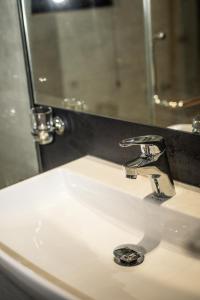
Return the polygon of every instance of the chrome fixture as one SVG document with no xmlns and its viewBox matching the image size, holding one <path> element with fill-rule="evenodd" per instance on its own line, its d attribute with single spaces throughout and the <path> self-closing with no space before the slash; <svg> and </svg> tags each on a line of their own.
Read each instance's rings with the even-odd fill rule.
<svg viewBox="0 0 200 300">
<path fill-rule="evenodd" d="M 197 115 L 197 116 L 193 118 L 192 123 L 192 132 L 198 134 L 200 134 L 200 115 Z"/>
<path fill-rule="evenodd" d="M 154 121 L 155 117 L 153 98 L 155 94 L 156 86 L 156 81 L 155 77 L 156 73 L 155 71 L 154 56 L 154 42 L 152 30 L 152 25 L 151 4 L 151 0 L 143 0 L 144 30 L 145 54 L 146 62 L 146 66 L 147 96 L 147 100 L 148 110 L 150 114 L 150 120 Z"/>
<path fill-rule="evenodd" d="M 31 132 L 33 136 L 35 141 L 42 145 L 48 144 L 52 142 L 53 140 L 53 134 L 54 132 L 58 134 L 58 135 L 62 135 L 64 133 L 65 129 L 65 125 L 61 118 L 57 116 L 53 118 L 53 114 L 52 109 L 51 107 L 38 106 L 31 109 L 31 114 L 32 132 Z"/>
<path fill-rule="evenodd" d="M 135 266 L 141 264 L 144 260 L 145 251 L 143 247 L 137 245 L 131 244 L 123 244 L 125 245 L 121 245 L 115 248 L 113 252 L 114 257 L 114 261 L 118 264 L 124 266 Z"/>
<path fill-rule="evenodd" d="M 136 179 L 138 175 L 149 175 L 150 177 L 153 190 L 153 195 L 161 200 L 171 197 L 175 195 L 175 190 L 174 186 L 166 153 L 166 148 L 163 137 L 155 135 L 148 135 L 146 136 L 142 136 L 130 138 L 121 141 L 119 144 L 122 147 L 127 147 L 139 145 L 141 148 L 141 155 L 137 158 L 133 160 L 128 162 L 124 165 L 126 177 L 132 179 Z"/>
<path fill-rule="evenodd" d="M 166 37 L 166 33 L 161 31 L 159 33 L 158 31 L 155 35 L 154 33 L 153 39 L 156 41 L 164 40 Z"/>
</svg>

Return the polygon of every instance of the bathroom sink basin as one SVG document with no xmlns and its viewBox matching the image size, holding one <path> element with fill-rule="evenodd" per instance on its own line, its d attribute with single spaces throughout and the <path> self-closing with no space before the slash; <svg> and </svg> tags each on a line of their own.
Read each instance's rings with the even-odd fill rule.
<svg viewBox="0 0 200 300">
<path fill-rule="evenodd" d="M 23 286 L 32 290 L 47 299 L 70 299 L 128 300 L 132 299 L 145 300 L 169 299 L 184 300 L 200 299 L 200 198 L 199 189 L 176 183 L 176 196 L 162 203 L 153 200 L 150 194 L 151 190 L 149 180 L 144 177 L 140 177 L 136 180 L 125 179 L 120 166 L 87 156 L 7 188 L 0 191 L 0 264 L 19 284 L 23 282 Z M 120 266 L 113 261 L 113 249 L 122 244 L 134 244 L 145 248 L 145 258 L 142 264 L 132 267 Z"/>
</svg>

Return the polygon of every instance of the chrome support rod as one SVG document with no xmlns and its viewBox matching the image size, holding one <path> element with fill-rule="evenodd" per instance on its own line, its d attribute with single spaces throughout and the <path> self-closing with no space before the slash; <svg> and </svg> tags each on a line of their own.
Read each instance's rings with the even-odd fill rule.
<svg viewBox="0 0 200 300">
<path fill-rule="evenodd" d="M 144 35 L 145 51 L 146 65 L 147 87 L 147 99 L 148 107 L 150 114 L 150 120 L 154 125 L 155 121 L 154 98 L 154 95 L 156 95 L 156 75 L 154 57 L 154 44 L 152 30 L 152 23 L 151 4 L 151 0 L 143 0 L 143 6 L 144 28 Z"/>
</svg>

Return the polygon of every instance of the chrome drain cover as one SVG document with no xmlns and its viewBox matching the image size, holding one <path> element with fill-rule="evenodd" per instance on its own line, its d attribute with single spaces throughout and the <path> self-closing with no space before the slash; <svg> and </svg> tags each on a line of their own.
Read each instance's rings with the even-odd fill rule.
<svg viewBox="0 0 200 300">
<path fill-rule="evenodd" d="M 118 264 L 122 266 L 135 266 L 140 264 L 144 261 L 145 253 L 145 249 L 139 246 L 132 244 L 124 244 L 115 248 L 113 252 L 114 257 L 114 261 Z"/>
</svg>

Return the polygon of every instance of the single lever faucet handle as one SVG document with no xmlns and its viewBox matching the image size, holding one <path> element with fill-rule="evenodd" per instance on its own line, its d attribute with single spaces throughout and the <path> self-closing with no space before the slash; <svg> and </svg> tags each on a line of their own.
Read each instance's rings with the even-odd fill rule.
<svg viewBox="0 0 200 300">
<path fill-rule="evenodd" d="M 141 136 L 129 138 L 123 140 L 119 143 L 120 147 L 128 147 L 138 145 L 141 147 L 141 151 L 144 155 L 149 156 L 160 154 L 164 151 L 166 147 L 164 142 L 164 138 L 162 136 L 154 135 L 147 135 L 145 136 Z"/>
</svg>

